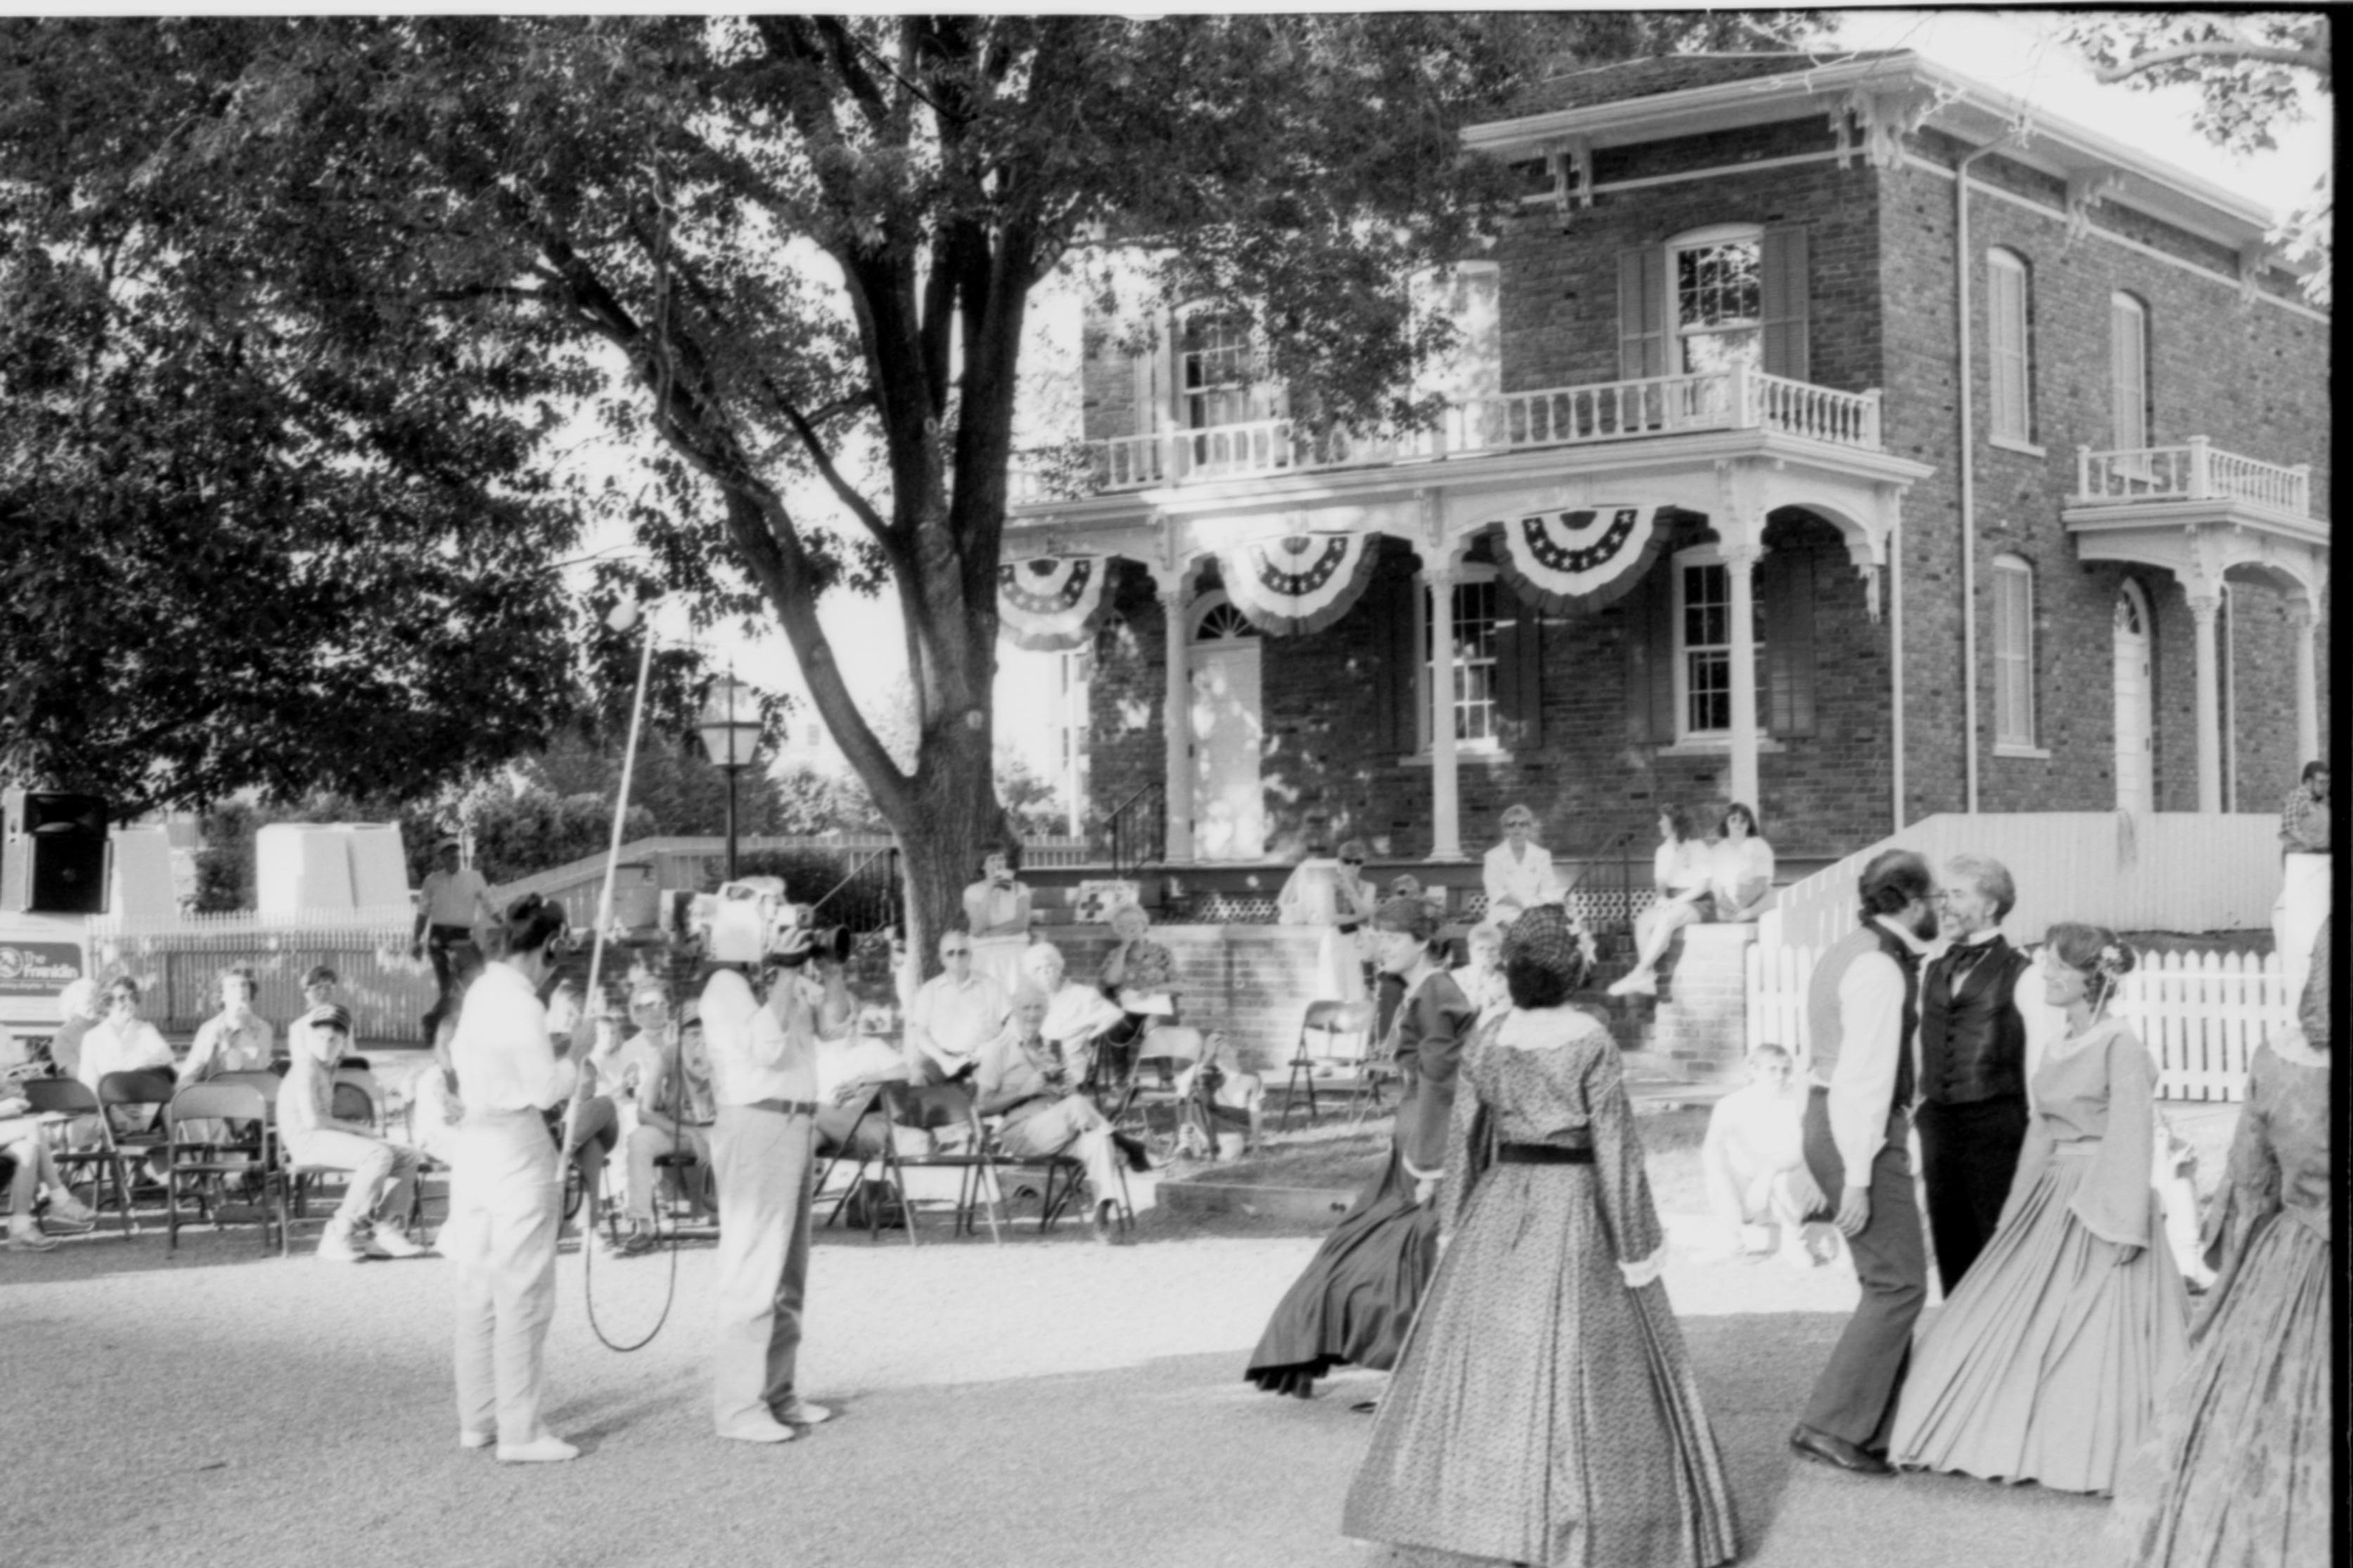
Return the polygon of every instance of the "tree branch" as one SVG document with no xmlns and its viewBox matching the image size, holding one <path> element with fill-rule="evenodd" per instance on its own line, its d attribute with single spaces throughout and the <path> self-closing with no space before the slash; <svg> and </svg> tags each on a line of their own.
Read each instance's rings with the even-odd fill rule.
<svg viewBox="0 0 2353 1568">
<path fill-rule="evenodd" d="M 2286 65 L 2313 70 L 2326 80 L 2330 77 L 2332 62 L 2330 50 L 2216 39 L 2172 46 L 2097 71 L 2094 79 L 2102 84 L 2114 84 L 2163 66 L 2197 58 L 2221 58 Z"/>
</svg>

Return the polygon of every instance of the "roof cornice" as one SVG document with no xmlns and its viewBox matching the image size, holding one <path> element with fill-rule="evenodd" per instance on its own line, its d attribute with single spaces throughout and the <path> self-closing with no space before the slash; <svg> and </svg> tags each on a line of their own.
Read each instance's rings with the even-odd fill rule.
<svg viewBox="0 0 2353 1568">
<path fill-rule="evenodd" d="M 1465 130 L 1464 142 L 1473 151 L 1506 157 L 1578 138 L 1598 148 L 1797 118 L 1812 110 L 1829 115 L 1857 91 L 1912 99 L 1923 123 L 1973 146 L 1986 146 L 2023 125 L 2029 133 L 2000 155 L 2063 180 L 2100 174 L 2115 174 L 2114 199 L 2234 247 L 2261 242 L 2274 220 L 2263 205 L 1908 50 L 1659 94 L 1476 124 Z"/>
</svg>

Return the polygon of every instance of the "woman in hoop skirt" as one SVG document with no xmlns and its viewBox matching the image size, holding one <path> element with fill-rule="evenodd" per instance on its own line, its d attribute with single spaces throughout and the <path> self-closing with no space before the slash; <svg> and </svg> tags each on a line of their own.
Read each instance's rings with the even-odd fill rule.
<svg viewBox="0 0 2353 1568">
<path fill-rule="evenodd" d="M 1581 960 L 1571 923 L 1556 905 L 1532 908 L 1513 924 L 1503 949 L 1513 1010 L 1482 1025 L 1463 1050 L 1439 1205 L 1447 1248 L 1377 1415 L 1370 1447 L 1346 1497 L 1344 1533 L 1445 1557 L 1558 1568 L 1711 1568 L 1736 1555 L 1736 1524 L 1725 1475 L 1660 1273 L 1666 1253 L 1614 1044 L 1599 1023 L 1566 1001 Z"/>
<path fill-rule="evenodd" d="M 1377 1028 L 1399 1078 L 1400 1090 L 1390 1157 L 1380 1175 L 1360 1194 L 1279 1305 L 1249 1363 L 1246 1377 L 1263 1391 L 1310 1398 L 1315 1382 L 1336 1364 L 1351 1363 L 1384 1370 L 1393 1366 L 1435 1260 L 1436 1212 L 1430 1202 L 1440 1176 L 1458 1056 L 1478 1014 L 1443 966 L 1437 913 L 1420 898 L 1402 898 L 1381 904 L 1372 921 L 1381 976 Z"/>
</svg>

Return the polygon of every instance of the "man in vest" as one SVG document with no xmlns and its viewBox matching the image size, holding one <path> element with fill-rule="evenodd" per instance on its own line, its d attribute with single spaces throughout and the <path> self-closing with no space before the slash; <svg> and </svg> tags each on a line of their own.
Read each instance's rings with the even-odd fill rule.
<svg viewBox="0 0 2353 1568">
<path fill-rule="evenodd" d="M 1818 1192 L 1796 1194 L 1817 1201 L 1848 1239 L 1862 1289 L 1861 1300 L 1818 1381 L 1790 1444 L 1800 1456 L 1860 1474 L 1892 1474 L 1883 1455 L 1908 1356 L 1913 1327 L 1925 1300 L 1926 1262 L 1907 1148 L 1915 1071 L 1914 1055 L 1920 959 L 1936 925 L 1935 884 L 1926 861 L 1910 850 L 1888 850 L 1872 859 L 1860 879 L 1862 927 L 1829 949 L 1811 976 L 1809 997 L 1813 1076 L 1803 1128 L 1805 1166 Z"/>
<path fill-rule="evenodd" d="M 1948 1298 L 1996 1230 L 2031 1118 L 2027 1099 L 2028 1029 L 2016 994 L 2033 968 L 2028 956 L 2010 946 L 1997 928 L 2015 903 L 2015 884 L 2004 866 L 1989 858 L 1967 854 L 1948 861 L 1939 896 L 1946 950 L 1924 967 L 1920 989 L 1918 1106 L 1916 1111 L 1931 1236 L 1943 1291 Z"/>
</svg>

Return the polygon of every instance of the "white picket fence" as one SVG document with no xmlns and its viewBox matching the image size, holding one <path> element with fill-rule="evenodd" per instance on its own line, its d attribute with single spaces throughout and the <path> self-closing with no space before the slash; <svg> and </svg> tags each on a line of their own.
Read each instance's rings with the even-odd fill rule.
<svg viewBox="0 0 2353 1568">
<path fill-rule="evenodd" d="M 2276 954 L 2139 952 L 2137 966 L 2120 984 L 2113 1011 L 2130 1023 L 2155 1056 L 2160 1068 L 2159 1098 L 2171 1100 L 2239 1100 L 2255 1046 L 2293 1024 L 2294 1005 L 2284 967 Z M 1808 985 L 1821 950 L 1804 946 L 1767 946 L 1760 943 L 1747 950 L 1746 1037 L 1749 1045 L 1775 1042 L 1804 1057 L 1810 1047 L 1807 1006 Z"/>
</svg>

